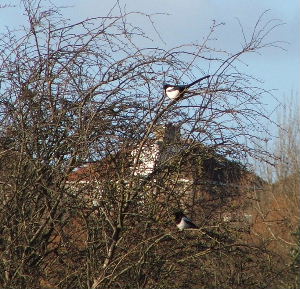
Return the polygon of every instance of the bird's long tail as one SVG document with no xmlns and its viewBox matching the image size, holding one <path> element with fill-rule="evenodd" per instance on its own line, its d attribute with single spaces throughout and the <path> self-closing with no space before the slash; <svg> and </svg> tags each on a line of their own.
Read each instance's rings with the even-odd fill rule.
<svg viewBox="0 0 300 289">
<path fill-rule="evenodd" d="M 198 79 L 191 83 L 187 85 L 187 89 L 188 88 L 199 82 L 200 82 L 205 79 L 210 77 L 210 75 L 205 75 L 207 76 L 202 77 L 199 79 Z"/>
</svg>

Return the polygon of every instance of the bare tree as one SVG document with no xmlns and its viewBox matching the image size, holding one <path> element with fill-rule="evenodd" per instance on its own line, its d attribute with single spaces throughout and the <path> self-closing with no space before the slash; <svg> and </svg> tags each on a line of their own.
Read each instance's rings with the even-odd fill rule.
<svg viewBox="0 0 300 289">
<path fill-rule="evenodd" d="M 278 113 L 278 122 L 279 124 L 277 137 L 269 148 L 278 157 L 274 167 L 264 163 L 259 163 L 258 169 L 265 172 L 263 176 L 269 181 L 265 188 L 258 196 L 258 201 L 255 207 L 257 211 L 257 221 L 254 227 L 254 231 L 259 239 L 268 240 L 268 246 L 281 255 L 284 259 L 286 264 L 291 266 L 286 266 L 281 270 L 285 270 L 285 276 L 281 281 L 277 287 L 281 287 L 297 288 L 299 281 L 298 275 L 294 274 L 299 262 L 298 252 L 299 250 L 299 190 L 300 183 L 299 170 L 299 104 L 296 98 L 292 95 L 285 100 Z M 294 270 L 290 270 L 294 265 Z"/>
<path fill-rule="evenodd" d="M 23 0 L 22 4 L 28 21 L 21 32 L 9 31 L 2 35 L 0 42 L 1 112 L 1 184 L 1 287 L 50 287 L 61 288 L 170 287 L 176 275 L 176 286 L 218 286 L 254 288 L 265 286 L 264 278 L 278 276 L 269 269 L 260 273 L 260 278 L 253 278 L 254 266 L 266 263 L 272 256 L 264 247 L 245 245 L 244 234 L 220 221 L 216 215 L 225 205 L 234 212 L 241 206 L 241 183 L 251 175 L 238 162 L 248 156 L 265 159 L 270 153 L 251 144 L 260 141 L 258 131 L 267 131 L 265 124 L 268 118 L 259 99 L 268 92 L 260 88 L 254 77 L 241 72 L 238 65 L 245 54 L 259 51 L 264 48 L 278 46 L 278 42 L 266 42 L 267 36 L 281 23 L 274 20 L 264 20 L 265 12 L 257 21 L 249 37 L 241 30 L 244 41 L 239 51 L 232 53 L 209 48 L 211 38 L 219 25 L 215 22 L 202 43 L 185 45 L 168 50 L 156 47 L 146 48 L 138 46 L 139 39 L 148 38 L 145 33 L 127 21 L 132 13 L 125 13 L 117 3 L 108 15 L 72 23 L 63 18 L 58 8 L 41 6 L 41 2 Z M 201 224 L 201 230 L 189 233 L 177 234 L 171 215 L 172 209 L 178 206 L 200 210 L 196 218 Z M 207 73 L 212 76 L 180 99 L 169 101 L 163 93 L 161 84 L 165 81 L 192 81 Z M 157 143 L 154 135 L 169 123 L 177 123 L 183 134 L 178 138 Z M 154 156 L 158 160 L 148 174 L 141 173 L 141 165 L 148 149 L 157 146 L 160 153 Z M 184 185 L 184 171 L 187 176 L 194 174 L 196 180 L 203 176 L 212 181 L 209 185 L 195 182 Z M 225 276 L 220 273 L 224 260 L 231 260 L 232 267 L 226 269 Z M 206 199 L 199 196 L 200 191 L 215 197 L 214 206 L 210 206 L 212 198 Z M 200 273 L 197 278 L 190 279 L 188 272 Z M 139 13 L 152 23 L 151 16 Z M 194 198 L 184 200 L 192 191 Z M 196 267 L 199 262 L 204 264 L 202 268 Z M 213 285 L 207 276 L 215 279 Z"/>
</svg>

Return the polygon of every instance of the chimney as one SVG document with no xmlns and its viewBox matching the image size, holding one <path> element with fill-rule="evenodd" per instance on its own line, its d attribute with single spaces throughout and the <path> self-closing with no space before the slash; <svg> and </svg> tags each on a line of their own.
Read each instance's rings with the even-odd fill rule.
<svg viewBox="0 0 300 289">
<path fill-rule="evenodd" d="M 156 127 L 154 132 L 155 134 L 156 140 L 157 142 L 170 143 L 174 143 L 179 141 L 180 139 L 180 127 L 172 124 L 173 123 L 169 123 L 165 125 L 160 125 Z"/>
</svg>

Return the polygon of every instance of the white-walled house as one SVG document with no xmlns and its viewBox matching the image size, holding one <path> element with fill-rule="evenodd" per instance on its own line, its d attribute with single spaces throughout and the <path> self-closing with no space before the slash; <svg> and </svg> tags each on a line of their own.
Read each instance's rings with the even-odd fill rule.
<svg viewBox="0 0 300 289">
<path fill-rule="evenodd" d="M 71 173 L 69 180 L 69 186 L 73 188 L 74 193 L 83 195 L 92 206 L 97 206 L 101 201 L 102 196 L 106 191 L 108 187 L 118 186 L 126 189 L 132 178 L 151 183 L 153 187 L 165 190 L 169 189 L 172 194 L 177 192 L 185 196 L 182 200 L 182 207 L 202 206 L 204 212 L 214 211 L 214 218 L 224 222 L 235 222 L 237 216 L 241 220 L 244 214 L 250 214 L 243 211 L 237 212 L 234 208 L 238 207 L 239 203 L 246 202 L 254 188 L 261 185 L 261 180 L 238 164 L 216 154 L 208 148 L 198 143 L 182 138 L 180 134 L 180 128 L 171 124 L 164 126 L 158 126 L 155 130 L 154 137 L 148 139 L 141 149 L 138 143 L 132 148 L 93 163 L 85 164 Z M 148 190 L 148 194 L 152 192 Z"/>
</svg>

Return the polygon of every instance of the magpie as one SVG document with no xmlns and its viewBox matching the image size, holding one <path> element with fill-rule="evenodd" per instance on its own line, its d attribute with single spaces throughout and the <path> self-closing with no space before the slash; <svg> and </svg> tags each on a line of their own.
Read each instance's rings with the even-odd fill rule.
<svg viewBox="0 0 300 289">
<path fill-rule="evenodd" d="M 205 79 L 210 77 L 210 75 L 207 75 L 203 77 L 199 79 L 198 79 L 191 83 L 186 85 L 180 85 L 164 84 L 163 88 L 166 95 L 172 100 L 177 99 L 183 95 L 187 90 L 189 88 L 199 82 Z"/>
<path fill-rule="evenodd" d="M 179 229 L 179 230 L 190 229 L 197 229 L 198 227 L 193 223 L 191 219 L 190 219 L 181 211 L 177 211 L 174 213 L 175 217 L 176 224 Z"/>
</svg>

